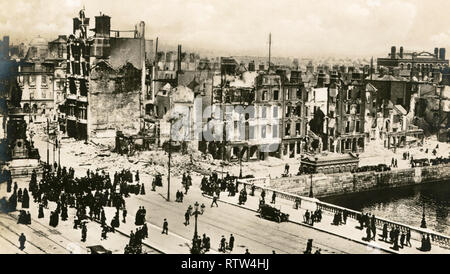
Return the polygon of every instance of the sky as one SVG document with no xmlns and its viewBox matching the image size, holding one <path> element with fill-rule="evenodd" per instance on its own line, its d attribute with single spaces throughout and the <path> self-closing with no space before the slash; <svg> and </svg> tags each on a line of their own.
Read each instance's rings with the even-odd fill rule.
<svg viewBox="0 0 450 274">
<path fill-rule="evenodd" d="M 131 30 L 140 21 L 146 21 L 146 39 L 159 38 L 161 45 L 173 45 L 182 44 L 184 49 L 208 50 L 223 55 L 241 55 L 266 56 L 268 51 L 268 34 L 272 32 L 272 55 L 282 57 L 354 57 L 387 56 L 391 46 L 404 47 L 406 52 L 416 50 L 433 52 L 434 47 L 450 47 L 450 33 L 448 12 L 450 8 L 450 1 L 444 0 L 258 0 L 88 0 L 0 0 L 0 35 L 9 35 L 12 42 L 27 41 L 39 35 L 47 39 L 55 39 L 60 34 L 70 34 L 72 30 L 72 18 L 77 16 L 79 10 L 85 5 L 87 17 L 91 17 L 91 28 L 95 27 L 93 17 L 103 13 L 112 17 L 111 22 L 113 29 Z"/>
</svg>

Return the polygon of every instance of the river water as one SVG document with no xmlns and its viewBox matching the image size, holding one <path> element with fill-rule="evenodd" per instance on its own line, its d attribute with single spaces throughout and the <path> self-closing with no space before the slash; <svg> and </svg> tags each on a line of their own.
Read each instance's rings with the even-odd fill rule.
<svg viewBox="0 0 450 274">
<path fill-rule="evenodd" d="M 376 190 L 368 192 L 347 194 L 333 197 L 321 198 L 320 200 L 355 210 L 359 211 L 368 212 L 387 219 L 414 226 L 419 227 L 421 223 L 423 207 L 425 204 L 425 211 L 427 226 L 430 229 L 450 236 L 450 180 L 437 183 L 429 183 L 392 189 L 388 189 Z"/>
</svg>

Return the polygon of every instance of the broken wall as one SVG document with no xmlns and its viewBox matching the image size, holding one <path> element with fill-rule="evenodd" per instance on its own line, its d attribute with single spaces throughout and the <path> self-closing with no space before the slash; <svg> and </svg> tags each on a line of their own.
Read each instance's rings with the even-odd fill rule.
<svg viewBox="0 0 450 274">
<path fill-rule="evenodd" d="M 116 70 L 105 68 L 97 69 L 91 74 L 91 78 L 89 82 L 90 97 L 89 98 L 90 111 L 88 119 L 90 126 L 90 131 L 93 136 L 98 136 L 100 132 L 111 130 L 117 131 L 119 130 L 126 134 L 137 134 L 140 129 L 140 105 L 141 87 L 140 70 L 136 69 L 132 64 L 128 63 Z"/>
</svg>

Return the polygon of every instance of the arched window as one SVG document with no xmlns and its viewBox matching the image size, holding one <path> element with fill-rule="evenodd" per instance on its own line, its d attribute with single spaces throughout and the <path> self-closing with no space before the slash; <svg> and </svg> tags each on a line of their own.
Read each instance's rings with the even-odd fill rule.
<svg viewBox="0 0 450 274">
<path fill-rule="evenodd" d="M 27 103 L 25 103 L 23 109 L 23 111 L 27 113 L 30 112 L 30 105 Z"/>
</svg>

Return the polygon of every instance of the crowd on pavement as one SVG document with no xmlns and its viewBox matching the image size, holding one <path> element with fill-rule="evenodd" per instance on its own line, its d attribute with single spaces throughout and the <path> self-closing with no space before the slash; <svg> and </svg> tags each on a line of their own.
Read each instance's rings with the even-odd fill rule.
<svg viewBox="0 0 450 274">
<path fill-rule="evenodd" d="M 31 194 L 34 202 L 38 204 L 37 218 L 44 219 L 44 209 L 49 209 L 49 202 L 56 202 L 56 209 L 50 212 L 49 225 L 53 227 L 58 227 L 59 221 L 68 221 L 68 208 L 73 208 L 76 212 L 73 221 L 73 230 L 81 229 L 81 241 L 86 242 L 88 232 L 86 222 L 95 221 L 100 223 L 102 228 L 99 240 L 106 240 L 110 232 L 114 232 L 120 225 L 120 210 L 125 224 L 127 213 L 125 199 L 131 195 L 145 195 L 145 187 L 140 182 L 139 171 L 136 171 L 133 181 L 133 174 L 128 170 L 123 170 L 114 174 L 112 182 L 109 173 L 102 171 L 87 171 L 86 176 L 77 178 L 74 169 L 58 166 L 55 162 L 53 166 L 45 165 L 43 171 L 42 178 L 38 183 L 37 174 L 33 169 L 28 189 L 18 189 L 16 182 L 13 187 L 10 179 L 7 184 L 7 192 L 12 193 L 8 200 L 9 211 L 15 211 L 21 202 L 21 209 L 17 223 L 24 224 L 31 224 L 31 213 L 23 209 L 29 208 L 29 191 Z M 135 225 L 137 226 L 136 231 L 125 249 L 125 253 L 142 253 L 142 239 L 148 237 L 148 230 L 145 221 L 145 210 L 142 206 L 137 212 Z M 115 215 L 108 224 L 104 210 L 108 206 L 116 209 Z M 21 235 L 21 239 L 26 239 L 25 235 Z"/>
</svg>

